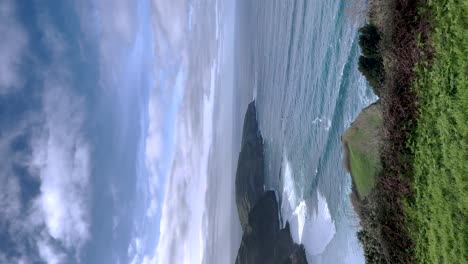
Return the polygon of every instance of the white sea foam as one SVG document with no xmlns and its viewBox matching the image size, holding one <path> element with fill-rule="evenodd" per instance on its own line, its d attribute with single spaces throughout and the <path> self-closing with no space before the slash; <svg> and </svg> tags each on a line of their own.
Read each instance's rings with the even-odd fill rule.
<svg viewBox="0 0 468 264">
<path fill-rule="evenodd" d="M 284 202 L 288 202 L 288 207 L 291 208 L 295 208 L 297 205 L 297 197 L 295 188 L 294 184 L 294 180 L 292 177 L 292 173 L 290 164 L 288 160 L 284 159 L 283 168 L 284 168 L 284 172 L 282 176 L 283 178 L 283 196 Z"/>
<path fill-rule="evenodd" d="M 313 124 L 321 123 L 322 121 L 322 119 L 318 117 L 317 117 L 312 121 L 312 125 Z"/>
<path fill-rule="evenodd" d="M 332 123 L 330 119 L 326 119 L 326 121 L 325 130 L 328 131 L 331 127 Z"/>
<path fill-rule="evenodd" d="M 325 117 L 321 118 L 320 117 L 316 117 L 311 123 L 315 125 L 316 124 L 320 124 L 324 123 L 324 125 L 323 125 L 325 130 L 328 131 L 331 127 L 331 120 Z"/>
<path fill-rule="evenodd" d="M 334 223 L 331 217 L 326 199 L 317 190 L 317 205 L 316 210 L 313 211 L 307 207 L 306 201 L 298 197 L 294 182 L 291 165 L 287 159 L 284 159 L 283 165 L 284 171 L 283 176 L 283 199 L 281 209 L 284 223 L 289 222 L 292 237 L 295 242 L 303 244 L 308 254 L 315 255 L 322 253 L 333 237 L 336 231 Z"/>
</svg>

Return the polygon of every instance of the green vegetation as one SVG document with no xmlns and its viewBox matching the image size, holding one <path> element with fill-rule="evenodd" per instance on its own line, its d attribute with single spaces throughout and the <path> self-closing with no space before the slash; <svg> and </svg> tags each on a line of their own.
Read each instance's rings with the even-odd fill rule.
<svg viewBox="0 0 468 264">
<path fill-rule="evenodd" d="M 383 59 L 379 51 L 379 46 L 381 39 L 381 37 L 376 26 L 372 24 L 367 24 L 359 29 L 360 35 L 359 40 L 359 44 L 361 48 L 362 54 L 359 58 L 358 67 L 359 71 L 364 75 L 373 89 L 375 94 L 380 95 L 379 88 L 383 79 L 384 75 Z"/>
<path fill-rule="evenodd" d="M 359 29 L 360 36 L 359 37 L 359 46 L 360 44 L 362 54 L 366 57 L 373 58 L 381 59 L 381 55 L 379 51 L 379 46 L 381 39 L 381 37 L 376 26 L 372 24 L 367 24 L 365 25 Z"/>
<path fill-rule="evenodd" d="M 372 160 L 363 153 L 361 151 L 353 149 L 354 148 L 349 148 L 350 161 L 351 165 L 353 178 L 356 185 L 357 190 L 360 196 L 360 197 L 364 197 L 368 195 L 375 184 L 376 168 L 374 165 L 375 159 Z"/>
<path fill-rule="evenodd" d="M 382 115 L 380 104 L 376 103 L 363 110 L 343 136 L 343 142 L 345 146 L 347 168 L 350 172 L 353 178 L 353 182 L 361 199 L 365 198 L 370 192 L 374 186 L 376 178 L 381 169 L 380 155 L 379 150 L 381 141 Z"/>
<path fill-rule="evenodd" d="M 360 69 L 381 99 L 383 122 L 383 136 L 380 150 L 382 167 L 381 173 L 375 178 L 374 188 L 361 200 L 353 196 L 353 204 L 360 217 L 362 229 L 357 235 L 364 248 L 367 263 L 468 263 L 468 79 L 468 2 L 461 0 L 408 1 L 404 0 L 370 0 L 369 21 L 377 27 L 381 40 L 376 54 L 372 54 L 375 45 L 368 41 L 360 41 L 363 57 L 371 58 L 380 54 L 382 65 L 360 59 Z M 365 164 L 374 160 L 362 161 L 365 156 L 358 153 L 352 162 L 352 149 L 348 152 L 351 170 L 353 162 L 361 165 L 354 168 L 364 176 Z M 374 86 L 375 73 L 379 71 L 383 70 L 381 82 Z M 373 34 L 371 29 L 360 35 Z"/>
<path fill-rule="evenodd" d="M 364 249 L 366 261 L 368 263 L 385 263 L 387 262 L 385 256 L 381 253 L 383 250 L 378 238 L 373 234 L 374 233 L 369 231 L 369 228 L 361 230 L 357 233 L 358 238 L 362 245 Z"/>
<path fill-rule="evenodd" d="M 432 44 L 435 52 L 431 65 L 424 61 L 417 66 L 415 88 L 419 96 L 419 114 L 415 130 L 408 142 L 414 155 L 412 184 L 414 191 L 414 198 L 409 200 L 406 207 L 412 235 L 415 245 L 416 258 L 421 263 L 468 263 L 468 103 L 468 23 L 467 19 L 468 9 L 468 1 L 431 1 L 427 7 L 434 17 L 433 25 Z"/>
</svg>

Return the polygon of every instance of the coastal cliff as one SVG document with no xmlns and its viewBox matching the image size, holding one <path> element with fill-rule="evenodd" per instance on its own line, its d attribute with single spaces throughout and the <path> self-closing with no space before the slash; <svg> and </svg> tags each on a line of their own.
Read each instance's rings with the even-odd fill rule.
<svg viewBox="0 0 468 264">
<path fill-rule="evenodd" d="M 288 222 L 284 228 L 280 229 L 279 209 L 277 199 L 274 191 L 264 191 L 264 166 L 263 139 L 259 129 L 256 117 L 256 113 L 255 102 L 251 102 L 248 107 L 244 120 L 243 135 L 236 176 L 236 200 L 240 221 L 244 232 L 236 260 L 236 264 L 278 263 L 279 264 L 303 264 L 307 263 L 304 247 L 295 243 L 292 239 Z"/>
<path fill-rule="evenodd" d="M 263 139 L 258 126 L 256 115 L 256 111 L 255 102 L 251 102 L 248 106 L 244 121 L 241 148 L 239 156 L 235 182 L 236 188 L 236 201 L 241 225 L 244 230 L 248 227 L 248 216 L 250 211 L 260 198 L 264 191 L 263 187 L 264 183 L 264 164 Z"/>
<path fill-rule="evenodd" d="M 247 263 L 287 263 L 294 264 L 307 263 L 304 247 L 293 242 L 288 223 L 286 227 L 280 230 L 279 226 L 278 205 L 274 191 L 267 191 L 261 198 L 253 208 L 249 215 L 249 229 L 244 231 L 241 244 L 237 255 L 236 264 Z"/>
<path fill-rule="evenodd" d="M 342 137 L 342 141 L 344 150 L 344 161 L 346 169 L 350 172 L 353 182 L 353 191 L 360 199 L 364 199 L 371 191 L 375 184 L 375 180 L 382 168 L 380 157 L 380 150 L 382 139 L 382 113 L 380 100 L 363 109 L 351 126 L 345 132 Z"/>
</svg>

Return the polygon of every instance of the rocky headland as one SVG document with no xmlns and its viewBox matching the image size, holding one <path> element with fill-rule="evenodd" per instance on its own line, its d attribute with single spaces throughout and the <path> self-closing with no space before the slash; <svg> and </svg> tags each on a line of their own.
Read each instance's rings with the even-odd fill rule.
<svg viewBox="0 0 468 264">
<path fill-rule="evenodd" d="M 289 224 L 287 223 L 284 228 L 280 229 L 280 217 L 277 199 L 274 191 L 264 191 L 264 160 L 263 139 L 257 123 L 255 101 L 249 104 L 244 121 L 243 134 L 236 175 L 236 200 L 239 218 L 243 229 L 243 234 L 241 243 L 236 260 L 236 264 L 258 264 L 262 263 L 283 264 L 305 264 L 307 261 L 304 246 L 294 243 L 290 233 Z"/>
</svg>

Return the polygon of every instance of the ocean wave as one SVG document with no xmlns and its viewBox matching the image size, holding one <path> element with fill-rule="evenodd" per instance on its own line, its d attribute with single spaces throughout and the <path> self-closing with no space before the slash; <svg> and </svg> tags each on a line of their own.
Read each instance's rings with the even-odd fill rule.
<svg viewBox="0 0 468 264">
<path fill-rule="evenodd" d="M 281 212 L 284 223 L 289 222 L 293 239 L 297 243 L 303 244 L 306 250 L 309 255 L 316 255 L 323 252 L 332 239 L 336 232 L 335 224 L 331 216 L 326 199 L 318 190 L 315 197 L 311 197 L 309 202 L 298 196 L 292 173 L 293 173 L 291 166 L 288 160 L 284 157 L 283 164 L 283 173 L 282 177 L 283 181 Z M 315 204 L 307 206 L 310 202 Z"/>
</svg>

